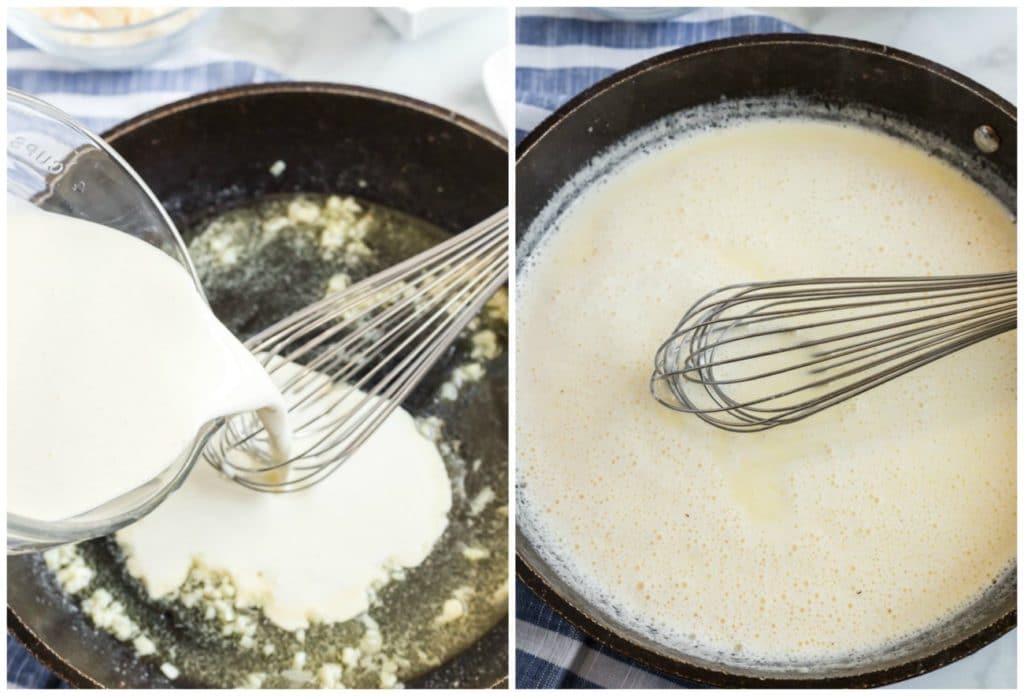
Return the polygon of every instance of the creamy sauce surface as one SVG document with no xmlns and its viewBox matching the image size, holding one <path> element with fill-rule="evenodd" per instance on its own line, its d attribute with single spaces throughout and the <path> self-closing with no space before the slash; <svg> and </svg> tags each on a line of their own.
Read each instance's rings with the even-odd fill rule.
<svg viewBox="0 0 1024 696">
<path fill-rule="evenodd" d="M 1015 224 L 1009 212 L 979 187 L 944 163 L 898 140 L 851 126 L 792 120 L 750 122 L 690 136 L 624 164 L 574 201 L 520 273 L 517 331 L 517 450 L 520 524 L 557 571 L 590 600 L 611 608 L 624 623 L 675 647 L 752 661 L 797 661 L 864 654 L 934 624 L 971 601 L 1012 564 L 1015 557 L 1015 332 L 986 341 L 799 423 L 760 433 L 730 434 L 656 404 L 647 391 L 655 352 L 690 304 L 714 288 L 738 282 L 799 277 L 952 274 L 1005 271 L 1016 267 Z"/>
<path fill-rule="evenodd" d="M 228 414 L 257 410 L 281 452 L 288 450 L 288 430 L 282 398 L 264 369 L 214 316 L 183 267 L 167 254 L 135 237 L 101 225 L 48 212 L 9 199 L 8 228 L 8 511 L 36 520 L 55 521 L 85 513 L 151 481 L 186 455 L 202 425 Z"/>
</svg>

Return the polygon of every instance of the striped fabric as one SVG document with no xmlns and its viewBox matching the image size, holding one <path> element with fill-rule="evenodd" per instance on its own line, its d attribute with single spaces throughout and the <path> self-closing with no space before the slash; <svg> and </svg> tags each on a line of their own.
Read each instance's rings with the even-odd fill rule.
<svg viewBox="0 0 1024 696">
<path fill-rule="evenodd" d="M 7 682 L 8 688 L 16 689 L 25 688 L 68 688 L 66 684 L 36 661 L 14 637 L 7 636 Z"/>
<path fill-rule="evenodd" d="M 516 584 L 516 688 L 605 688 L 626 689 L 696 687 L 698 686 L 651 670 L 618 654 L 586 636 L 563 619 L 520 582 Z"/>
<path fill-rule="evenodd" d="M 706 8 L 691 10 L 666 21 L 638 22 L 616 21 L 592 9 L 519 9 L 516 20 L 516 137 L 518 142 L 552 112 L 581 91 L 617 71 L 668 50 L 711 40 L 753 33 L 797 32 L 803 30 L 774 18 L 746 10 L 731 8 Z M 691 687 L 695 685 L 649 670 L 590 639 L 570 625 L 521 583 L 516 584 L 516 687 L 521 688 L 654 688 Z"/>
<path fill-rule="evenodd" d="M 156 107 L 205 91 L 242 84 L 277 81 L 287 79 L 276 72 L 205 49 L 197 48 L 186 54 L 163 59 L 141 69 L 123 70 L 94 70 L 43 53 L 13 33 L 7 32 L 8 86 L 27 92 L 64 110 L 93 132 L 99 133 L 122 121 Z M 66 684 L 40 665 L 15 639 L 7 637 L 7 681 L 10 688 L 63 688 Z"/>
<path fill-rule="evenodd" d="M 581 91 L 619 70 L 671 49 L 726 37 L 749 34 L 802 31 L 796 27 L 769 16 L 735 8 L 702 8 L 689 11 L 671 20 L 656 22 L 627 22 L 609 20 L 593 10 L 519 9 L 516 20 L 516 135 L 518 142 L 552 112 Z"/>
<path fill-rule="evenodd" d="M 159 106 L 205 91 L 243 84 L 277 81 L 285 78 L 276 72 L 203 48 L 197 48 L 186 54 L 162 59 L 141 69 L 119 70 L 94 70 L 41 52 L 11 32 L 7 33 L 8 86 L 27 92 L 54 105 L 68 113 L 93 132 L 99 133 L 124 120 Z"/>
</svg>

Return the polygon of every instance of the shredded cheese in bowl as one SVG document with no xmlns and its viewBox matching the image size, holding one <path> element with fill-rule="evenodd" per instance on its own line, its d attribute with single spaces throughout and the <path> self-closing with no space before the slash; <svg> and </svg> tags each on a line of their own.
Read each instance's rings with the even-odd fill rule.
<svg viewBox="0 0 1024 696">
<path fill-rule="evenodd" d="M 43 7 L 30 9 L 32 13 L 53 24 L 68 28 L 87 29 L 107 29 L 132 25 L 150 21 L 171 13 L 175 7 L 154 6 L 156 7 Z"/>
</svg>

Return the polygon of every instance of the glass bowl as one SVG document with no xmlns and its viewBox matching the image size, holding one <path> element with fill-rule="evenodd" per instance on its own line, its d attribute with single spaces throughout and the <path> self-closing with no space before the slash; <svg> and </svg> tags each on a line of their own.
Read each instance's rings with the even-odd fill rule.
<svg viewBox="0 0 1024 696">
<path fill-rule="evenodd" d="M 197 37 L 202 29 L 209 25 L 218 12 L 214 9 L 192 8 L 154 8 L 165 10 L 160 14 L 145 20 L 123 25 L 107 27 L 84 27 L 58 23 L 40 15 L 42 11 L 58 11 L 62 8 L 48 8 L 36 10 L 22 8 L 9 10 L 9 28 L 22 38 L 45 52 L 97 68 L 128 68 L 144 65 L 185 46 Z"/>
<path fill-rule="evenodd" d="M 199 293 L 205 296 L 185 247 L 172 221 L 150 190 L 125 161 L 105 143 L 55 107 L 17 90 L 7 89 L 7 191 L 9 204 L 14 198 L 49 211 L 96 222 L 137 237 L 163 250 L 183 266 Z M 86 513 L 60 521 L 42 521 L 8 513 L 7 553 L 36 551 L 66 543 L 106 535 L 144 516 L 181 484 L 218 423 L 210 423 L 197 436 L 192 445 L 153 480 Z M 25 465 L 8 461 L 8 466 Z"/>
</svg>

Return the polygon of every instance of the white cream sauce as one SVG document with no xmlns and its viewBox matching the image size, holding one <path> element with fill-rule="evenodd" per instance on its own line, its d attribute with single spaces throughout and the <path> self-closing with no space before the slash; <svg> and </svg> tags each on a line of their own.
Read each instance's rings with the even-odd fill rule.
<svg viewBox="0 0 1024 696">
<path fill-rule="evenodd" d="M 1015 333 L 986 341 L 799 423 L 755 434 L 730 434 L 656 404 L 647 391 L 655 351 L 691 303 L 711 290 L 735 282 L 800 277 L 984 273 L 1015 268 L 1015 224 L 1010 213 L 979 187 L 944 163 L 900 141 L 858 128 L 802 121 L 759 121 L 694 135 L 628 161 L 573 202 L 521 275 L 517 330 L 517 455 L 521 525 L 563 576 L 592 601 L 613 609 L 625 623 L 673 646 L 750 660 L 809 660 L 871 652 L 941 620 L 973 599 L 1010 565 L 1016 556 Z"/>
<path fill-rule="evenodd" d="M 94 223 L 51 213 L 8 199 L 8 511 L 34 520 L 57 521 L 85 513 L 149 482 L 185 456 L 202 425 L 228 414 L 257 410 L 281 450 L 288 450 L 288 430 L 281 396 L 263 368 L 214 316 L 183 267 L 164 252 L 130 235 Z"/>
<path fill-rule="evenodd" d="M 399 406 L 343 466 L 321 482 L 301 491 L 278 494 L 255 492 L 227 479 L 205 464 L 198 465 L 184 484 L 150 515 L 117 533 L 116 537 L 126 554 L 128 570 L 143 582 L 152 598 L 168 597 L 184 583 L 194 562 L 231 576 L 237 589 L 236 606 L 260 606 L 268 619 L 291 631 L 314 621 L 337 622 L 352 618 L 369 608 L 370 590 L 389 581 L 389 571 L 420 565 L 447 527 L 452 491 L 443 461 L 434 443 L 421 435 L 412 416 Z M 338 401 L 343 409 L 364 395 L 360 392 L 343 392 L 345 385 L 333 385 L 320 398 L 328 402 Z M 293 450 L 300 453 L 318 441 L 322 433 L 298 429 Z M 318 413 L 316 406 L 290 410 L 290 420 L 297 426 Z M 301 368 L 286 363 L 273 372 L 275 380 L 283 384 Z M 240 470 L 254 464 L 236 459 L 247 455 L 236 451 L 234 463 Z"/>
</svg>

